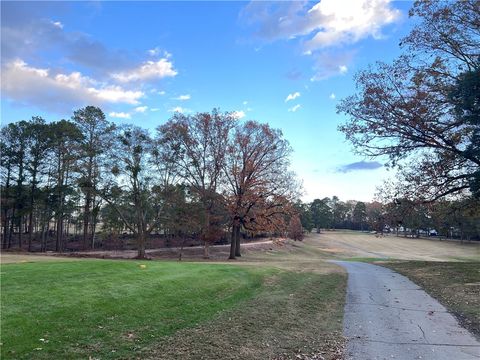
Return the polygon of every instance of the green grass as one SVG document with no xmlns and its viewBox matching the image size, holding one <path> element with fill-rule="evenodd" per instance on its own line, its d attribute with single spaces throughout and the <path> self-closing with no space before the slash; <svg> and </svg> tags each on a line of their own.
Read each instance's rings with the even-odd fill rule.
<svg viewBox="0 0 480 360">
<path fill-rule="evenodd" d="M 224 265 L 162 262 L 88 260 L 75 262 L 31 263 L 2 265 L 1 273 L 1 359 L 45 359 L 132 358 L 140 350 L 149 347 L 163 337 L 174 333 L 180 329 L 193 326 L 254 296 L 260 289 L 264 278 L 271 270 Z M 143 264 L 147 267 L 142 269 L 139 264 Z"/>
<path fill-rule="evenodd" d="M 388 267 L 406 276 L 423 288 L 446 307 L 450 311 L 455 315 L 461 324 L 472 332 L 476 337 L 480 339 L 480 262 L 437 262 L 415 261 L 399 261 L 379 264 Z"/>
<path fill-rule="evenodd" d="M 176 359 L 187 360 L 202 359 L 217 360 L 302 359 L 339 359 L 344 343 L 342 333 L 343 313 L 347 275 L 343 273 L 320 274 L 307 272 L 279 271 L 275 276 L 270 276 L 258 294 L 238 307 L 222 313 L 217 317 L 194 328 L 185 329 L 165 339 L 142 354 L 141 359 L 171 360 Z"/>
</svg>

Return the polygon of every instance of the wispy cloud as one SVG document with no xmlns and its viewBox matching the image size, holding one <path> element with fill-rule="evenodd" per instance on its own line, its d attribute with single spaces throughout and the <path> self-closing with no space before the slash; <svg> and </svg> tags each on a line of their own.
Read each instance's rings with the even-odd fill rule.
<svg viewBox="0 0 480 360">
<path fill-rule="evenodd" d="M 287 102 L 293 100 L 301 96 L 300 92 L 295 92 L 290 94 L 286 97 L 285 102 Z"/>
<path fill-rule="evenodd" d="M 131 117 L 132 116 L 128 113 L 122 112 L 110 112 L 108 115 L 111 117 L 115 118 L 130 119 Z"/>
<path fill-rule="evenodd" d="M 231 115 L 238 120 L 244 118 L 246 115 L 244 111 L 234 111 Z"/>
<path fill-rule="evenodd" d="M 179 107 L 181 106 L 177 106 L 175 107 L 170 109 L 167 111 L 175 113 L 176 112 L 180 113 L 184 113 L 189 112 L 189 110 L 185 108 Z"/>
<path fill-rule="evenodd" d="M 177 97 L 171 98 L 175 100 L 185 101 L 191 99 L 191 95 L 187 94 L 183 95 L 181 95 Z"/>
<path fill-rule="evenodd" d="M 147 50 L 147 53 L 151 56 L 155 56 L 159 55 L 160 51 L 161 50 L 157 47 L 155 47 L 155 48 Z"/>
<path fill-rule="evenodd" d="M 51 24 L 56 27 L 60 29 L 63 29 L 64 25 L 59 21 L 52 21 Z"/>
<path fill-rule="evenodd" d="M 359 161 L 361 162 L 356 162 L 340 166 L 336 169 L 336 172 L 342 173 L 346 173 L 355 171 L 368 170 L 375 170 L 384 166 L 380 163 L 376 161 Z"/>
<path fill-rule="evenodd" d="M 296 105 L 288 109 L 289 112 L 295 112 L 301 108 L 301 105 L 299 104 Z"/>
<path fill-rule="evenodd" d="M 331 93 L 329 96 L 329 97 L 331 100 L 335 100 L 336 98 L 336 97 L 335 93 Z"/>
<path fill-rule="evenodd" d="M 143 113 L 147 111 L 148 107 L 149 106 L 141 106 L 137 107 L 133 110 L 136 112 Z"/>
<path fill-rule="evenodd" d="M 318 54 L 314 55 L 315 63 L 313 67 L 314 73 L 313 78 L 312 76 L 311 81 L 318 81 L 323 80 L 339 75 L 345 75 L 348 71 L 348 66 L 352 62 L 356 52 L 355 50 L 341 51 L 338 50 L 334 51 L 325 51 Z"/>
</svg>

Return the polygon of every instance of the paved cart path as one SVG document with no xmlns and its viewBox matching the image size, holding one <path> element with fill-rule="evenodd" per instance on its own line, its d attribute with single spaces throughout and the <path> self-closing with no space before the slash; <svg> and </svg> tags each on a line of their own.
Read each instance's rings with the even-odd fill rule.
<svg viewBox="0 0 480 360">
<path fill-rule="evenodd" d="M 480 343 L 466 330 L 460 326 L 455 318 L 436 300 L 407 278 L 387 268 L 366 263 L 337 261 L 336 263 L 346 268 L 349 274 L 344 323 L 344 333 L 347 338 L 347 359 L 363 360 L 384 359 L 404 359 L 459 360 L 480 359 Z"/>
</svg>

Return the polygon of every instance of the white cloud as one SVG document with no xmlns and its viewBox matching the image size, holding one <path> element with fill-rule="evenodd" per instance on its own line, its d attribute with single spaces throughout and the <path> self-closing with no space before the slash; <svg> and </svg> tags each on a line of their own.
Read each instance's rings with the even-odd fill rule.
<svg viewBox="0 0 480 360">
<path fill-rule="evenodd" d="M 285 39 L 292 39 L 298 37 L 305 37 L 305 52 L 310 52 L 314 50 L 346 43 L 354 43 L 366 37 L 380 38 L 382 27 L 397 21 L 401 14 L 399 10 L 392 7 L 389 0 L 321 0 L 311 7 L 310 2 L 286 2 L 282 3 L 252 2 L 244 9 L 242 15 L 249 23 L 257 25 L 257 35 L 270 40 Z"/>
<path fill-rule="evenodd" d="M 335 93 L 331 93 L 329 97 L 331 100 L 335 100 L 336 98 L 336 97 Z"/>
<path fill-rule="evenodd" d="M 148 108 L 148 106 L 140 106 L 138 107 L 137 107 L 133 110 L 136 112 L 145 113 Z"/>
<path fill-rule="evenodd" d="M 172 99 L 176 100 L 180 100 L 183 101 L 191 99 L 191 95 L 187 94 L 185 95 L 181 95 Z"/>
<path fill-rule="evenodd" d="M 187 109 L 183 108 L 179 106 L 172 108 L 167 111 L 172 112 L 184 113 L 187 112 Z"/>
<path fill-rule="evenodd" d="M 152 112 L 156 112 L 160 110 L 159 108 L 151 108 L 150 111 Z"/>
<path fill-rule="evenodd" d="M 295 112 L 301 108 L 301 105 L 299 104 L 296 105 L 288 109 L 289 112 Z"/>
<path fill-rule="evenodd" d="M 340 64 L 339 69 L 340 74 L 344 74 L 348 72 L 348 67 L 345 65 L 341 65 Z"/>
<path fill-rule="evenodd" d="M 147 53 L 151 56 L 155 56 L 159 54 L 160 53 L 160 49 L 157 47 L 155 47 L 155 48 L 147 50 Z"/>
<path fill-rule="evenodd" d="M 235 111 L 231 114 L 235 119 L 239 120 L 245 117 L 246 115 L 244 111 Z"/>
<path fill-rule="evenodd" d="M 247 105 L 248 103 L 248 101 L 243 101 L 243 105 Z"/>
<path fill-rule="evenodd" d="M 131 117 L 132 116 L 128 113 L 122 112 L 111 112 L 110 111 L 109 116 L 115 118 L 130 119 Z"/>
<path fill-rule="evenodd" d="M 394 22 L 400 18 L 400 11 L 391 7 L 388 0 L 346 0 L 342 1 L 334 0 L 322 0 L 311 8 L 307 13 L 314 19 L 318 19 L 316 30 L 318 30 L 312 39 L 306 43 L 307 49 L 314 49 L 337 45 L 340 43 L 354 43 L 362 39 L 370 36 L 376 39 L 381 38 L 381 28 L 386 25 Z"/>
<path fill-rule="evenodd" d="M 301 96 L 300 92 L 296 92 L 291 94 L 290 94 L 286 97 L 285 102 L 287 102 L 291 100 L 293 100 Z"/>
<path fill-rule="evenodd" d="M 59 21 L 52 21 L 51 24 L 56 27 L 60 29 L 63 29 L 64 25 Z"/>
<path fill-rule="evenodd" d="M 98 105 L 109 103 L 123 103 L 136 105 L 144 95 L 143 91 L 125 89 L 119 86 L 102 83 L 83 75 L 79 72 L 74 72 L 67 74 L 55 73 L 49 69 L 38 68 L 31 66 L 19 59 L 6 63 L 2 70 L 2 91 L 6 97 L 18 103 L 33 105 L 52 110 L 69 110 L 73 107 L 89 104 Z"/>
<path fill-rule="evenodd" d="M 113 78 L 121 82 L 146 81 L 154 79 L 159 79 L 167 77 L 175 77 L 178 73 L 173 67 L 173 63 L 164 58 L 157 61 L 148 61 L 144 63 L 140 66 L 136 68 L 129 71 L 112 74 Z"/>
</svg>

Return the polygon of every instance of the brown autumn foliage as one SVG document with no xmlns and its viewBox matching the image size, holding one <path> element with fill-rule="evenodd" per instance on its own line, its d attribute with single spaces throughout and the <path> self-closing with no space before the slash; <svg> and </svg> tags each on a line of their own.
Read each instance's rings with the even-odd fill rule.
<svg viewBox="0 0 480 360">
<path fill-rule="evenodd" d="M 192 115 L 187 115 L 176 113 L 168 122 L 157 129 L 159 136 L 159 144 L 170 156 L 164 160 L 173 164 L 176 173 L 189 188 L 191 192 L 191 196 L 197 198 L 202 207 L 201 220 L 201 237 L 205 245 L 204 257 L 209 258 L 208 245 L 218 239 L 225 222 L 225 206 L 223 197 L 219 194 L 219 190 L 229 135 L 236 121 L 230 113 L 221 113 L 215 109 L 210 113 L 199 113 Z"/>
<path fill-rule="evenodd" d="M 290 220 L 289 222 L 288 231 L 288 237 L 296 241 L 302 241 L 304 237 L 303 228 L 300 219 L 298 215 L 294 215 Z"/>
<path fill-rule="evenodd" d="M 260 231 L 272 231 L 285 226 L 284 216 L 293 209 L 292 204 L 298 196 L 298 185 L 292 172 L 288 169 L 291 150 L 289 143 L 284 139 L 280 130 L 273 129 L 267 125 L 252 121 L 248 121 L 237 126 L 234 130 L 227 148 L 225 165 L 226 195 L 227 204 L 230 216 L 232 236 L 230 258 L 240 257 L 240 231 L 242 227 L 251 232 Z"/>
</svg>

